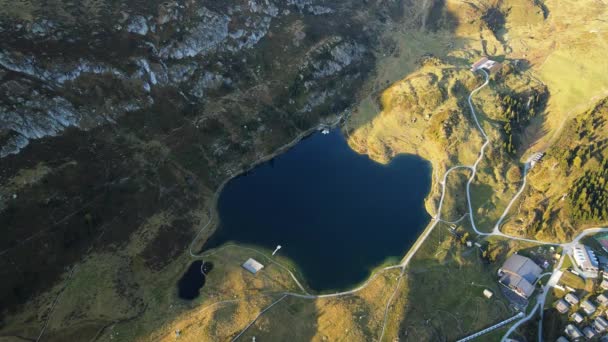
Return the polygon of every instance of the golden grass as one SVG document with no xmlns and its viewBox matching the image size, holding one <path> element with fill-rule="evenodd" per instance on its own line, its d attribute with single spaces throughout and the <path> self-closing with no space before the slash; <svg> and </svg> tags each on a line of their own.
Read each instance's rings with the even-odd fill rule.
<svg viewBox="0 0 608 342">
<path fill-rule="evenodd" d="M 561 285 L 568 286 L 575 289 L 584 290 L 585 288 L 585 282 L 583 279 L 576 275 L 566 270 L 565 270 L 562 275 L 559 281 L 560 286 Z"/>
<path fill-rule="evenodd" d="M 201 291 L 201 297 L 194 306 L 184 306 L 173 300 L 174 306 L 167 309 L 166 303 L 147 310 L 145 322 L 133 323 L 137 325 L 145 324 L 144 331 L 153 327 L 146 324 L 156 325 L 154 333 L 140 335 L 139 341 L 173 341 L 178 330 L 182 341 L 207 341 L 228 340 L 235 337 L 266 307 L 281 297 L 283 291 L 298 292 L 285 272 L 269 264 L 258 274 L 254 276 L 241 269 L 240 264 L 235 264 L 236 259 L 241 259 L 247 253 L 239 248 L 223 249 L 211 258 L 205 259 L 213 262 L 215 266 L 209 277 L 209 281 Z M 344 338 L 348 340 L 369 340 L 379 335 L 384 315 L 384 307 L 396 283 L 400 270 L 384 271 L 364 289 L 356 294 L 324 299 L 310 299 L 287 297 L 267 311 L 241 336 L 245 340 L 251 340 L 252 335 L 264 340 L 284 340 L 294 336 L 307 336 L 306 340 L 316 340 Z M 129 322 L 114 331 L 122 336 L 134 329 Z"/>
<path fill-rule="evenodd" d="M 262 317 L 242 336 L 243 340 L 250 340 L 254 335 L 261 340 L 287 340 L 296 336 L 301 340 L 321 341 L 325 340 L 338 341 L 369 341 L 379 338 L 384 320 L 385 306 L 396 284 L 400 270 L 390 270 L 377 277 L 364 289 L 356 294 L 315 300 L 296 298 L 288 298 L 271 309 Z"/>
<path fill-rule="evenodd" d="M 460 169 L 451 172 L 447 178 L 446 185 L 446 190 L 441 215 L 442 219 L 449 221 L 454 221 L 460 218 L 464 214 L 468 212 L 466 204 L 467 203 L 466 196 L 466 183 L 470 175 L 470 171 L 466 169 Z"/>
<path fill-rule="evenodd" d="M 508 307 L 508 302 L 502 295 L 496 280 L 495 271 L 504 259 L 504 255 L 494 264 L 486 265 L 480 259 L 476 248 L 468 248 L 460 244 L 448 231 L 446 225 L 439 224 L 413 259 L 406 274 L 405 281 L 396 297 L 394 316 L 390 318 L 385 341 L 392 341 L 397 338 L 401 341 L 440 340 L 454 340 L 491 325 L 512 315 Z M 487 288 L 494 292 L 493 299 L 486 299 L 481 292 Z M 507 247 L 515 249 L 522 248 L 521 244 L 514 244 Z"/>
<path fill-rule="evenodd" d="M 608 46 L 608 22 L 602 19 L 608 16 L 608 6 L 597 1 L 555 0 L 548 0 L 544 2 L 550 10 L 550 15 L 545 23 L 533 25 L 514 25 L 509 31 L 513 49 L 512 56 L 530 59 L 535 73 L 548 87 L 551 94 L 547 112 L 546 128 L 548 132 L 547 140 L 543 141 L 541 146 L 551 142 L 558 136 L 564 123 L 571 117 L 587 108 L 596 99 L 608 95 L 608 63 L 603 52 Z"/>
<path fill-rule="evenodd" d="M 166 285 L 159 284 L 159 290 L 165 291 L 160 300 L 149 309 L 139 322 L 132 322 L 137 328 L 137 335 L 141 341 L 175 340 L 175 331 L 179 331 L 182 339 L 197 341 L 209 341 L 224 340 L 235 335 L 268 305 L 280 297 L 279 293 L 286 291 L 301 292 L 287 272 L 247 247 L 232 245 L 228 245 L 210 251 L 212 253 L 202 259 L 206 262 L 210 262 L 214 265 L 198 298 L 189 303 L 177 298 L 173 285 L 167 294 Z M 240 266 L 248 257 L 254 257 L 265 265 L 264 269 L 256 275 L 252 275 Z M 120 330 L 125 333 L 134 330 L 131 324 L 120 325 Z M 291 267 L 291 263 L 283 257 L 276 256 L 275 260 Z M 181 273 L 177 273 L 167 281 L 171 284 L 175 284 Z M 270 251 L 262 250 L 262 254 L 269 255 Z"/>
<path fill-rule="evenodd" d="M 447 139 L 442 137 L 442 124 L 447 120 L 453 119 L 456 126 L 453 130 L 458 137 L 468 133 L 473 138 L 477 135 L 465 124 L 466 120 L 459 112 L 456 98 L 446 96 L 455 79 L 462 78 L 468 81 L 472 76 L 452 68 L 448 65 L 439 66 L 428 65 L 391 86 L 383 92 L 380 99 L 382 110 L 371 122 L 359 127 L 350 127 L 353 131 L 349 138 L 349 144 L 356 151 L 367 154 L 374 160 L 384 163 L 397 154 L 404 153 L 417 154 L 431 161 L 438 170 L 442 170 L 449 156 L 446 152 L 447 145 L 454 151 L 459 138 Z M 477 147 L 461 146 L 463 157 L 470 159 L 476 154 L 472 151 Z M 366 107 L 366 112 L 373 108 Z"/>
<path fill-rule="evenodd" d="M 507 50 L 479 20 L 480 12 L 462 1 L 447 1 L 447 12 L 458 18 L 459 25 L 453 30 L 430 31 L 399 24 L 386 36 L 395 46 L 378 53 L 379 62 L 376 74 L 367 86 L 368 93 L 348 122 L 350 147 L 384 164 L 398 153 L 415 153 L 431 161 L 437 176 L 455 164 L 473 164 L 483 141 L 462 102 L 480 80 L 465 69 L 467 62 L 485 53 L 530 61 L 532 74 L 547 85 L 551 94 L 544 127 L 546 136 L 534 148 L 538 149 L 555 140 L 567 119 L 586 108 L 593 99 L 608 92 L 608 60 L 602 55 L 608 46 L 608 23 L 599 19 L 608 17 L 607 6 L 597 1 L 546 0 L 550 13 L 546 22 L 530 0 L 510 0 L 506 31 Z M 206 259 L 215 265 L 199 298 L 189 304 L 176 298 L 175 284 L 191 260 L 188 256 L 179 257 L 162 274 L 149 272 L 136 257 L 131 270 L 138 283 L 150 285 L 135 293 L 147 300 L 148 308 L 141 318 L 119 324 L 105 331 L 101 339 L 139 339 L 143 341 L 173 341 L 177 330 L 184 341 L 210 341 L 230 339 L 243 329 L 261 310 L 280 297 L 277 292 L 298 290 L 286 272 L 271 263 L 255 278 L 239 267 L 251 253 L 239 248 L 228 248 Z M 436 338 L 454 339 L 485 327 L 511 315 L 497 287 L 494 275 L 496 265 L 484 265 L 473 250 L 458 245 L 440 224 L 415 256 L 391 306 L 385 340 L 428 340 Z M 380 275 L 364 290 L 352 296 L 318 300 L 287 298 L 259 319 L 244 336 L 245 341 L 255 335 L 262 340 L 283 340 L 302 335 L 307 340 L 370 340 L 379 337 L 385 304 L 395 287 L 397 270 Z M 50 322 L 49 331 L 77 322 L 68 319 L 83 302 L 86 315 L 80 323 L 90 319 L 102 321 L 132 316 L 135 310 L 111 289 L 118 266 L 126 264 L 116 256 L 103 254 L 81 262 Z M 503 184 L 497 163 L 481 164 L 479 185 L 472 188 L 476 211 L 481 207 L 483 217 L 493 221 L 514 188 Z M 150 219 L 126 248 L 137 253 L 168 218 L 161 212 Z M 554 191 L 561 186 L 559 175 L 548 172 L 529 178 L 536 188 Z M 43 164 L 11 182 L 10 191 L 18 189 L 19 184 L 37 181 L 46 174 Z M 61 284 L 34 303 L 39 309 L 28 320 L 38 322 L 58 290 Z M 492 89 L 485 89 L 479 96 L 480 117 L 493 112 Z M 13 16 L 31 21 L 31 6 L 24 4 L 5 6 Z M 442 64 L 420 66 L 417 60 L 426 53 L 441 57 Z M 457 118 L 451 137 L 442 136 L 442 125 L 451 118 Z M 450 192 L 444 214 L 451 213 L 460 199 Z M 490 301 L 481 296 L 482 286 L 492 289 L 496 296 Z M 484 126 L 493 139 L 497 138 L 496 128 L 484 119 Z M 500 241 L 509 252 L 525 245 Z M 427 204 L 438 197 L 436 184 Z M 20 328 L 38 330 L 37 322 Z M 227 304 L 213 305 L 221 300 L 238 300 Z M 483 186 L 502 189 L 497 195 Z M 574 285 L 585 288 L 586 284 L 571 280 Z M 91 13 L 99 6 L 90 2 Z M 375 102 L 378 93 L 382 108 Z"/>
</svg>

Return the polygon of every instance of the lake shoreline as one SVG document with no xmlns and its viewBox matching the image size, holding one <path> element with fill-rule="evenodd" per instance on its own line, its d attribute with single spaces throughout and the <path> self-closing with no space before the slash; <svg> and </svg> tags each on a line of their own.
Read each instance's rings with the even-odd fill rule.
<svg viewBox="0 0 608 342">
<path fill-rule="evenodd" d="M 215 231 L 205 244 L 205 249 L 216 248 L 230 241 L 273 249 L 279 244 L 283 246 L 282 252 L 298 264 L 312 289 L 319 291 L 344 288 L 365 280 L 366 273 L 389 258 L 399 260 L 431 220 L 424 203 L 431 189 L 432 164 L 416 155 L 399 155 L 387 164 L 380 164 L 352 150 L 342 132 L 334 130 L 325 134 L 317 133 L 270 162 L 261 164 L 253 171 L 234 178 L 223 189 L 217 200 L 218 225 Z"/>
</svg>

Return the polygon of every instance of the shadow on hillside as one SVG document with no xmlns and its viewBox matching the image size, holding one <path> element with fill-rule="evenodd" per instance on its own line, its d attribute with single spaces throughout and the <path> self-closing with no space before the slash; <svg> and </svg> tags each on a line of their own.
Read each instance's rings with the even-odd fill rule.
<svg viewBox="0 0 608 342">
<path fill-rule="evenodd" d="M 442 61 L 457 67 L 463 67 L 468 65 L 470 61 L 465 57 L 446 55 L 449 51 L 466 45 L 468 39 L 456 36 L 455 31 L 459 24 L 459 18 L 447 9 L 445 0 L 436 0 L 425 14 L 416 14 L 408 13 L 404 16 L 400 16 L 400 31 L 393 36 L 383 38 L 376 50 L 376 56 L 388 57 L 385 62 L 391 65 L 396 63 L 397 67 L 391 69 L 391 81 L 387 79 L 373 79 L 379 75 L 373 73 L 367 80 L 365 85 L 358 91 L 359 102 L 355 105 L 345 130 L 350 134 L 371 123 L 382 111 L 381 98 L 383 92 L 396 82 L 407 78 L 412 75 L 422 67 L 424 61 L 437 57 Z M 448 35 L 450 38 L 446 45 L 441 47 L 445 55 L 437 56 L 430 52 L 434 49 L 430 46 L 425 54 L 426 44 L 431 44 L 438 37 Z M 377 71 L 384 60 L 375 60 Z M 428 38 L 430 42 L 422 42 L 420 37 Z M 399 45 L 398 39 L 406 39 L 405 43 Z"/>
<path fill-rule="evenodd" d="M 468 248 L 458 242 L 445 226 L 440 224 L 434 230 L 411 261 L 405 277 L 409 291 L 405 295 L 405 312 L 399 324 L 398 336 L 388 336 L 397 338 L 401 341 L 452 341 L 469 335 L 510 317 L 514 314 L 510 308 L 508 302 L 504 297 L 494 276 L 497 269 L 504 260 L 489 263 L 482 258 L 480 250 L 475 247 Z M 483 296 L 483 289 L 489 289 L 494 295 L 489 299 Z"/>
</svg>

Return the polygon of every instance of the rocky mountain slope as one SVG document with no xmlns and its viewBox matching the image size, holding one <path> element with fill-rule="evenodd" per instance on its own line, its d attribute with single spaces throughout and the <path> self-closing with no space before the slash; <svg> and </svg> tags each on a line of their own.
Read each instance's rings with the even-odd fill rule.
<svg viewBox="0 0 608 342">
<path fill-rule="evenodd" d="M 566 124 L 559 139 L 548 151 L 543 161 L 530 177 L 532 185 L 520 209 L 505 228 L 513 232 L 522 232 L 529 236 L 560 241 L 568 241 L 582 228 L 604 225 L 608 220 L 608 135 L 608 127 L 606 123 L 608 118 L 608 99 L 602 99 L 587 111 L 576 116 L 574 120 Z"/>
<path fill-rule="evenodd" d="M 79 277 L 79 264 L 98 255 L 112 254 L 106 260 L 108 273 L 98 287 L 130 302 L 115 319 L 142 311 L 147 280 L 123 274 L 144 274 L 165 269 L 185 252 L 188 243 L 206 219 L 211 196 L 222 182 L 322 122 L 333 121 L 356 101 L 362 84 L 370 77 L 380 36 L 401 5 L 388 1 L 349 1 L 336 3 L 322 0 L 144 1 L 88 1 L 81 4 L 65 0 L 0 2 L 0 208 L 2 281 L 0 300 L 3 335 L 35 336 L 52 311 L 53 304 L 72 276 Z M 44 334 L 53 339 L 92 320 L 104 326 L 109 313 L 97 313 L 84 307 L 69 312 Z M 87 300 L 94 303 L 98 292 L 91 291 Z M 128 244 L 140 246 L 134 249 L 125 248 Z"/>
<path fill-rule="evenodd" d="M 584 227 L 606 222 L 600 202 L 605 188 L 602 175 L 591 175 L 598 188 L 592 191 L 585 185 L 584 170 L 592 173 L 602 168 L 604 157 L 602 141 L 603 103 L 608 90 L 608 81 L 601 70 L 608 70 L 608 63 L 595 54 L 606 43 L 608 26 L 600 18 L 608 9 L 605 3 L 596 1 L 571 3 L 513 0 L 499 1 L 446 2 L 444 7 L 429 13 L 429 21 L 443 24 L 443 30 L 449 29 L 454 43 L 448 48 L 421 59 L 420 67 L 375 95 L 376 110 L 357 107 L 350 122 L 350 146 L 384 164 L 398 153 L 416 153 L 432 161 L 436 175 L 441 175 L 449 167 L 474 162 L 481 139 L 470 115 L 466 101 L 469 92 L 481 82 L 481 78 L 475 79 L 462 63 L 486 54 L 503 63 L 502 69 L 491 77 L 492 88 L 485 89 L 476 96 L 476 105 L 483 118 L 481 123 L 493 142 L 488 151 L 489 157 L 471 188 L 478 199 L 476 215 L 482 226 L 496 220 L 521 180 L 521 164 L 534 152 L 548 152 L 548 161 L 534 170 L 529 180 L 530 190 L 524 194 L 519 210 L 504 228 L 511 233 L 551 240 L 564 241 Z M 434 212 L 439 194 L 436 190 L 427 203 L 430 212 Z M 456 219 L 464 211 L 447 209 Z M 560 24 L 564 19 L 570 24 L 567 29 Z M 594 112 L 595 119 L 582 119 Z M 578 125 L 579 133 L 573 133 L 573 125 Z M 594 122 L 589 124 L 575 123 L 583 120 Z"/>
<path fill-rule="evenodd" d="M 200 3 L 195 1 L 153 3 L 148 9 L 130 8 L 128 4 L 122 6 L 104 5 L 99 13 L 90 8 L 78 19 L 76 9 L 64 8 L 76 23 L 76 28 L 59 12 L 31 9 L 31 13 L 17 12 L 8 15 L 1 30 L 3 47 L 0 60 L 3 72 L 1 119 L 4 140 L 0 156 L 17 153 L 32 140 L 61 134 L 68 126 L 86 130 L 108 123 L 115 123 L 119 118 L 136 111 L 149 110 L 157 104 L 162 93 L 170 90 L 181 97 L 180 101 L 192 105 L 207 105 L 215 98 L 240 90 L 262 87 L 275 98 L 284 97 L 281 110 L 298 111 L 304 116 L 325 102 L 325 98 L 336 96 L 339 88 L 330 93 L 322 91 L 312 92 L 346 69 L 370 63 L 370 55 L 366 48 L 368 38 L 361 31 L 324 33 L 311 31 L 307 18 L 312 21 L 340 10 L 352 11 L 356 8 L 328 7 L 308 1 L 295 1 L 285 4 L 254 0 L 246 2 L 235 1 L 221 5 Z M 280 82 L 268 73 L 282 69 L 280 83 L 289 88 L 279 90 L 268 81 Z M 354 82 L 364 74 L 365 68 L 350 73 Z M 273 55 L 270 59 L 254 50 L 259 45 L 266 45 L 262 50 Z M 297 95 L 299 102 L 289 103 L 289 96 Z M 89 15 L 91 22 L 82 22 Z"/>
<path fill-rule="evenodd" d="M 426 1 L 394 0 L 228 0 L 130 1 L 0 0 L 0 228 L 0 309 L 1 337 L 58 341 L 77 339 L 175 339 L 175 328 L 189 326 L 194 340 L 233 338 L 271 299 L 262 296 L 222 311 L 176 300 L 173 286 L 192 259 L 186 253 L 193 235 L 206 223 L 215 192 L 223 182 L 320 123 L 333 122 L 341 112 L 352 113 L 345 126 L 351 147 L 384 164 L 398 153 L 417 153 L 433 162 L 434 177 L 457 163 L 470 164 L 482 142 L 466 106 L 466 95 L 483 80 L 467 70 L 477 57 L 488 54 L 505 65 L 475 100 L 483 126 L 493 141 L 472 185 L 476 219 L 481 229 L 489 229 L 521 182 L 521 164 L 532 152 L 547 151 L 546 159 L 534 169 L 519 207 L 503 228 L 511 233 L 560 240 L 582 227 L 605 222 L 605 128 L 608 63 L 602 53 L 606 48 L 608 4 L 603 0 L 430 0 Z M 284 339 L 294 331 L 267 328 L 299 326 L 311 340 L 341 337 L 347 329 L 360 339 L 373 339 L 386 329 L 385 338 L 451 340 L 494 323 L 512 314 L 500 299 L 485 302 L 462 278 L 493 284 L 494 269 L 482 263 L 444 230 L 436 230 L 416 256 L 400 287 L 395 287 L 397 273 L 380 277 L 359 296 L 288 303 L 257 332 Z M 244 296 L 267 289 L 263 281 L 248 285 L 236 269 L 231 269 L 209 286 L 210 295 Z M 462 197 L 464 171 L 449 183 L 444 216 L 455 219 L 463 215 Z M 396 294 L 386 326 L 382 325 L 389 287 Z M 426 206 L 434 214 L 439 189 L 437 179 Z M 283 290 L 291 280 L 279 272 L 280 281 L 269 286 L 273 291 Z M 446 298 L 429 294 L 443 293 L 446 286 L 455 292 Z M 214 261 L 219 263 L 232 257 L 228 252 Z"/>
</svg>

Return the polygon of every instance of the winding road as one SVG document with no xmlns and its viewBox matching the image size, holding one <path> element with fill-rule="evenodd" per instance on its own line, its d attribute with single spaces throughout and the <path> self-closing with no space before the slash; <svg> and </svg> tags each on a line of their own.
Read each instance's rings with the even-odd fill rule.
<svg viewBox="0 0 608 342">
<path fill-rule="evenodd" d="M 551 287 L 552 287 L 556 284 L 558 279 L 554 279 L 554 277 L 560 270 L 562 266 L 566 255 L 569 255 L 574 245 L 578 243 L 583 238 L 588 235 L 604 232 L 608 232 L 608 228 L 602 228 L 598 227 L 596 228 L 590 228 L 583 231 L 578 235 L 570 243 L 554 244 L 563 247 L 561 258 L 558 265 L 554 267 L 550 280 L 543 287 L 538 296 L 537 302 L 529 314 L 513 325 L 505 334 L 502 339 L 502 342 L 505 342 L 510 335 L 519 327 L 534 317 L 536 310 L 540 309 L 540 317 L 538 331 L 538 341 L 543 342 L 542 333 L 543 311 L 547 295 Z"/>
<path fill-rule="evenodd" d="M 401 271 L 392 293 L 385 306 L 384 319 L 379 338 L 380 342 L 384 336 L 386 326 L 392 301 L 397 293 L 407 267 L 415 254 L 439 222 L 452 223 L 441 219 L 441 211 L 445 197 L 447 177 L 453 171 L 460 169 L 468 169 L 471 173 L 466 185 L 466 192 L 468 213 L 455 222 L 459 222 L 468 216 L 473 230 L 480 236 L 497 236 L 519 241 L 548 245 L 562 246 L 563 250 L 563 256 L 569 252 L 574 244 L 587 235 L 600 232 L 608 232 L 608 228 L 590 228 L 583 231 L 572 241 L 568 243 L 554 243 L 519 237 L 506 234 L 500 231 L 500 226 L 508 214 L 512 206 L 523 192 L 526 185 L 527 174 L 533 165 L 528 160 L 524 165 L 523 179 L 521 187 L 511 200 L 494 226 L 492 232 L 483 232 L 478 229 L 475 223 L 471 198 L 470 187 L 475 178 L 479 163 L 483 160 L 486 147 L 490 144 L 489 137 L 483 129 L 476 114 L 472 101 L 473 96 L 489 84 L 489 74 L 481 68 L 485 79 L 484 83 L 472 91 L 468 98 L 468 103 L 472 117 L 484 140 L 483 144 L 480 149 L 478 157 L 473 165 L 459 165 L 452 167 L 445 172 L 441 182 L 441 195 L 435 216 L 432 223 L 426 228 L 399 264 L 382 268 L 374 273 L 364 282 L 354 289 L 328 294 L 314 295 L 306 291 L 297 278 L 287 267 L 275 261 L 263 253 L 252 248 L 233 245 L 227 245 L 221 248 L 231 247 L 247 249 L 256 253 L 288 272 L 302 293 L 288 292 L 274 293 L 281 297 L 264 309 L 232 341 L 236 340 L 241 336 L 269 309 L 287 297 L 293 297 L 305 299 L 318 299 L 352 295 L 364 289 L 381 274 L 391 269 L 400 269 Z M 512 325 L 504 336 L 503 341 L 519 327 L 533 317 L 537 309 L 544 307 L 546 296 L 551 286 L 549 281 L 543 288 L 534 307 L 530 313 Z M 217 252 L 218 250 L 207 253 L 197 254 L 193 252 L 193 247 L 203 232 L 207 229 L 214 219 L 212 209 L 209 209 L 208 221 L 199 231 L 189 245 L 189 255 L 194 258 L 201 258 Z M 301 134 L 288 144 L 279 149 L 280 152 L 293 145 L 306 135 L 322 126 L 320 126 Z M 207 307 L 223 304 L 236 303 L 248 298 L 243 298 L 216 302 Z M 227 179 L 215 193 L 213 198 L 215 202 Z M 554 272 L 558 271 L 563 263 L 564 257 L 562 257 Z M 268 156 L 260 158 L 259 163 L 278 153 L 278 151 Z M 330 126 L 336 126 L 342 118 L 341 116 Z M 538 334 L 542 341 L 542 322 Z"/>
</svg>

